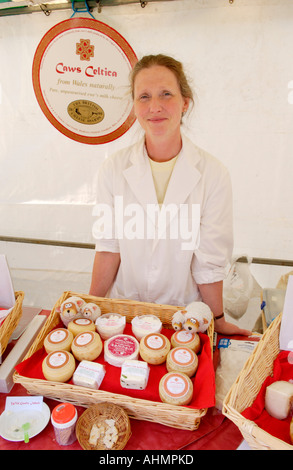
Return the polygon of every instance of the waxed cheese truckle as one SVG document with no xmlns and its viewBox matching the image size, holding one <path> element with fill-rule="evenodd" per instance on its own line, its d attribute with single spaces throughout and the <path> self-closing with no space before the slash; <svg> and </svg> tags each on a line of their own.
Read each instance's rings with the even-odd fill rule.
<svg viewBox="0 0 293 470">
<path fill-rule="evenodd" d="M 171 343 L 172 347 L 187 347 L 193 350 L 196 354 L 199 352 L 201 344 L 200 343 L 200 338 L 198 334 L 184 330 L 179 330 L 174 333 L 171 338 Z"/>
<path fill-rule="evenodd" d="M 159 394 L 162 401 L 169 404 L 181 406 L 187 405 L 191 402 L 193 395 L 193 385 L 191 380 L 186 374 L 178 372 L 169 372 L 161 378 L 159 385 Z"/>
<path fill-rule="evenodd" d="M 196 354 L 191 349 L 182 347 L 178 347 L 170 350 L 167 357 L 166 365 L 168 372 L 174 371 L 181 372 L 185 373 L 188 377 L 192 377 L 195 373 L 197 369 L 198 365 L 198 358 Z"/>
<path fill-rule="evenodd" d="M 70 352 L 61 350 L 59 351 L 55 351 L 46 356 L 42 363 L 42 371 L 45 377 L 48 381 L 63 382 L 67 382 L 72 376 L 74 372 L 75 368 L 75 360 L 73 356 Z"/>
<path fill-rule="evenodd" d="M 79 318 L 71 321 L 68 325 L 68 330 L 72 332 L 73 336 L 76 336 L 81 333 L 88 331 L 96 331 L 95 323 L 91 320 L 87 318 Z"/>
<path fill-rule="evenodd" d="M 149 375 L 149 371 L 150 369 L 147 362 L 136 360 L 126 360 L 122 365 L 121 372 L 120 383 L 122 387 L 127 389 L 144 390 L 147 386 Z"/>
<path fill-rule="evenodd" d="M 98 333 L 90 331 L 86 331 L 88 332 L 81 333 L 76 336 L 73 341 L 71 347 L 72 352 L 75 358 L 79 361 L 85 360 L 92 361 L 98 358 L 102 351 L 103 345 L 100 337 Z"/>
<path fill-rule="evenodd" d="M 70 351 L 71 349 L 71 345 L 74 338 L 72 332 L 65 328 L 59 328 L 50 332 L 46 337 L 44 341 L 44 347 L 47 353 L 49 354 L 49 353 L 54 351 L 63 350 Z"/>
<path fill-rule="evenodd" d="M 159 333 L 152 333 L 143 337 L 140 342 L 140 354 L 142 359 L 150 364 L 156 365 L 157 364 L 161 364 L 166 361 L 167 355 L 171 348 L 170 340 L 164 335 Z"/>
</svg>

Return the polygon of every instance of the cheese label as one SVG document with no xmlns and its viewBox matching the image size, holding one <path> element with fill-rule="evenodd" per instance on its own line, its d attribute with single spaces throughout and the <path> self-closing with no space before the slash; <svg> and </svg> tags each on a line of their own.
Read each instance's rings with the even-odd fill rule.
<svg viewBox="0 0 293 470">
<path fill-rule="evenodd" d="M 179 343 L 186 344 L 190 342 L 194 339 L 195 335 L 196 334 L 183 330 L 179 330 L 181 331 L 177 331 L 174 336 L 175 340 Z"/>
<path fill-rule="evenodd" d="M 93 340 L 94 339 L 94 335 L 93 332 L 84 332 L 86 333 L 82 333 L 76 336 L 74 340 L 74 344 L 77 346 L 86 346 L 90 344 Z"/>
<path fill-rule="evenodd" d="M 166 346 L 166 341 L 163 335 L 151 334 L 146 336 L 145 341 L 146 346 L 151 349 L 157 350 L 161 349 Z"/>
<path fill-rule="evenodd" d="M 192 355 L 192 353 L 190 349 L 186 348 L 176 348 L 172 350 L 171 351 L 171 358 L 173 362 L 179 365 L 182 365 L 187 366 L 192 364 L 194 360 L 194 355 Z"/>
<path fill-rule="evenodd" d="M 60 368 L 66 365 L 69 361 L 69 355 L 64 351 L 59 351 L 50 354 L 46 357 L 47 361 L 46 361 L 48 366 L 54 368 Z"/>
<path fill-rule="evenodd" d="M 56 344 L 64 341 L 68 336 L 69 335 L 68 330 L 63 329 L 59 329 L 54 331 L 49 335 L 48 340 L 50 342 Z"/>
<path fill-rule="evenodd" d="M 171 397 L 177 398 L 181 398 L 185 396 L 189 391 L 189 384 L 185 377 L 181 375 L 175 373 L 173 374 L 169 374 L 166 378 L 166 379 L 163 383 L 163 387 L 166 393 Z"/>
<path fill-rule="evenodd" d="M 140 317 L 137 317 L 135 322 L 136 326 L 150 331 L 157 327 L 161 324 L 160 320 L 154 317 L 148 316 L 144 316 Z"/>
<path fill-rule="evenodd" d="M 91 320 L 84 318 L 81 318 L 77 319 L 73 320 L 73 321 L 76 325 L 87 326 L 91 324 L 92 322 Z"/>
<path fill-rule="evenodd" d="M 136 349 L 137 346 L 135 341 L 130 337 L 124 336 L 118 336 L 109 341 L 108 345 L 108 349 L 113 355 L 118 356 L 129 356 L 135 353 Z"/>
</svg>

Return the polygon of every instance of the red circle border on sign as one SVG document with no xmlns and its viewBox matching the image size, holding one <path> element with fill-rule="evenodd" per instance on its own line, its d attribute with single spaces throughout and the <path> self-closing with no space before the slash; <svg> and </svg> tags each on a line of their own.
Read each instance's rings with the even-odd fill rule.
<svg viewBox="0 0 293 470">
<path fill-rule="evenodd" d="M 44 100 L 40 82 L 40 67 L 43 56 L 49 44 L 60 34 L 71 29 L 82 28 L 87 28 L 100 32 L 109 37 L 120 47 L 126 56 L 132 68 L 138 60 L 135 53 L 127 41 L 115 30 L 109 26 L 97 20 L 86 18 L 72 18 L 59 23 L 51 28 L 44 36 L 40 42 L 35 53 L 34 57 L 32 70 L 33 86 L 36 97 L 40 107 L 43 112 L 52 125 L 59 131 L 66 136 L 74 140 L 82 143 L 94 145 L 106 143 L 113 141 L 120 137 L 132 126 L 135 121 L 135 117 L 133 108 L 122 125 L 114 131 L 106 135 L 94 137 L 82 136 L 68 129 L 55 118 L 48 108 Z"/>
</svg>

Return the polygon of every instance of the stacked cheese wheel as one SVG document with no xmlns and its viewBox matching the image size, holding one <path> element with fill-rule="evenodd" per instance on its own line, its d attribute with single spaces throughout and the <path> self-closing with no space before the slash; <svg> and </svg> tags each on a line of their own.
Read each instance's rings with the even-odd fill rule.
<svg viewBox="0 0 293 470">
<path fill-rule="evenodd" d="M 171 338 L 171 343 L 173 348 L 180 347 L 186 347 L 193 350 L 196 354 L 199 352 L 200 348 L 200 339 L 198 334 L 197 333 L 193 333 L 185 330 L 179 330 L 174 333 Z"/>
<path fill-rule="evenodd" d="M 73 336 L 77 336 L 78 334 L 83 333 L 89 331 L 95 331 L 96 329 L 95 325 L 93 321 L 87 318 L 77 318 L 79 319 L 72 320 L 68 325 L 68 330 L 72 332 Z"/>
<path fill-rule="evenodd" d="M 103 348 L 103 344 L 99 335 L 95 330 L 95 325 L 92 320 L 84 318 L 79 318 L 72 321 L 68 324 L 68 329 L 64 328 L 58 328 L 50 332 L 46 337 L 44 341 L 44 347 L 48 355 L 43 361 L 42 366 L 42 371 L 45 378 L 50 381 L 65 382 L 71 379 L 75 371 L 76 361 L 93 361 L 98 358 L 101 353 Z"/>
<path fill-rule="evenodd" d="M 173 371 L 185 373 L 187 376 L 192 377 L 195 373 L 197 369 L 198 365 L 198 360 L 197 356 L 194 351 L 188 348 L 182 347 L 177 347 L 172 349 L 168 354 L 166 364 L 167 369 L 169 372 Z"/>
<path fill-rule="evenodd" d="M 45 379 L 60 382 L 65 382 L 72 378 L 78 360 L 80 364 L 73 379 L 74 384 L 98 389 L 105 374 L 105 367 L 94 362 L 102 353 L 104 339 L 104 358 L 107 363 L 116 367 L 121 367 L 121 376 L 120 383 L 123 388 L 145 389 L 149 375 L 149 368 L 148 364 L 156 366 L 165 363 L 168 372 L 161 378 L 159 386 L 159 396 L 163 402 L 176 405 L 186 405 L 191 402 L 193 394 L 193 384 L 190 378 L 195 375 L 198 365 L 198 359 L 197 354 L 200 349 L 200 340 L 199 335 L 181 330 L 173 333 L 170 340 L 165 335 L 160 333 L 162 326 L 161 321 L 156 317 L 151 315 L 136 317 L 132 322 L 132 331 L 134 336 L 123 334 L 126 317 L 115 313 L 100 315 L 95 324 L 92 320 L 85 318 L 79 318 L 70 322 L 67 328 L 58 328 L 49 333 L 45 339 L 44 346 L 48 356 L 44 359 L 42 368 Z M 91 375 L 90 380 L 85 376 L 90 369 Z"/>
<path fill-rule="evenodd" d="M 167 337 L 160 333 L 151 333 L 144 336 L 141 340 L 139 349 L 141 358 L 150 364 L 156 365 L 164 363 L 171 348 L 170 342 Z"/>
<path fill-rule="evenodd" d="M 42 371 L 45 378 L 50 381 L 57 382 L 65 382 L 69 380 L 72 376 L 74 372 L 75 368 L 75 360 L 73 355 L 67 351 L 61 350 L 59 351 L 55 351 L 48 354 L 43 361 L 42 366 Z"/>
<path fill-rule="evenodd" d="M 164 375 L 160 381 L 159 388 L 159 392 L 161 400 L 166 403 L 176 405 L 187 405 L 191 402 L 193 395 L 193 385 L 191 380 L 186 374 L 178 372 L 169 372 L 165 375 Z"/>
<path fill-rule="evenodd" d="M 102 351 L 103 345 L 100 337 L 98 333 L 91 331 L 85 331 L 85 332 L 78 334 L 74 339 L 72 343 L 71 348 L 73 354 L 78 361 L 86 360 L 93 361 L 98 358 Z"/>
</svg>

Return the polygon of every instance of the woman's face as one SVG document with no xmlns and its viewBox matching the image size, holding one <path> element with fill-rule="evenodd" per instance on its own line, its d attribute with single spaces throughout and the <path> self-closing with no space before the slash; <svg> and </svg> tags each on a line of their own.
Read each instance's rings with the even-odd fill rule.
<svg viewBox="0 0 293 470">
<path fill-rule="evenodd" d="M 180 134 L 180 125 L 183 111 L 187 110 L 190 99 L 182 97 L 177 79 L 173 72 L 166 67 L 156 65 L 141 70 L 136 76 L 134 84 L 134 108 L 136 116 L 140 124 L 145 131 L 147 136 L 168 136 L 173 137 Z"/>
</svg>

